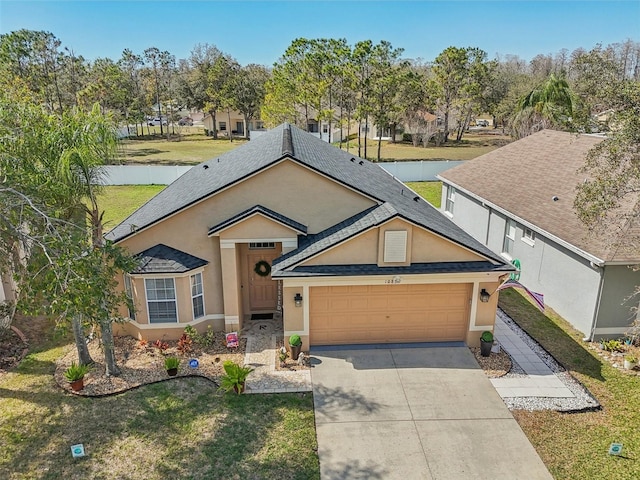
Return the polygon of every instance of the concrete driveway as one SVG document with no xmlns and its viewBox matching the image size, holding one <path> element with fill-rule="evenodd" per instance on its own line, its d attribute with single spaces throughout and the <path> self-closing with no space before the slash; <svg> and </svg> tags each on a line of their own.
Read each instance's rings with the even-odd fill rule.
<svg viewBox="0 0 640 480">
<path fill-rule="evenodd" d="M 466 479 L 552 479 L 538 455 L 501 399 L 466 347 L 336 348 L 312 349 L 312 377 L 321 479 Z"/>
</svg>

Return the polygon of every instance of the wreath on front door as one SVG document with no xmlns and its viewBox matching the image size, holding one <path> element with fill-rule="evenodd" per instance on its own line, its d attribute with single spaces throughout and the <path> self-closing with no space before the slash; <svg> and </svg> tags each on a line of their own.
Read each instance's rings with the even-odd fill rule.
<svg viewBox="0 0 640 480">
<path fill-rule="evenodd" d="M 263 260 L 259 260 L 255 265 L 254 268 L 254 272 L 258 275 L 262 277 L 267 277 L 271 272 L 271 267 L 269 263 Z"/>
</svg>

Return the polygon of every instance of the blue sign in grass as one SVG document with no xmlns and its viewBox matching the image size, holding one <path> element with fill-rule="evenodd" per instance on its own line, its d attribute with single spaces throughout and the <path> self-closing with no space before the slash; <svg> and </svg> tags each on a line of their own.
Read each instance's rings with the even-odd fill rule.
<svg viewBox="0 0 640 480">
<path fill-rule="evenodd" d="M 189 366 L 194 369 L 199 367 L 199 363 L 197 359 L 190 359 L 189 362 Z"/>
</svg>

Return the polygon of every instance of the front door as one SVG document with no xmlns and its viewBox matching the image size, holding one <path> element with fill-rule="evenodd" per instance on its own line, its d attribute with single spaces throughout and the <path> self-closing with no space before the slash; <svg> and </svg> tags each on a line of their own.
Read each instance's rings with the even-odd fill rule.
<svg viewBox="0 0 640 480">
<path fill-rule="evenodd" d="M 265 250 L 255 252 L 250 250 L 248 256 L 249 300 L 250 308 L 252 311 L 261 310 L 275 310 L 277 306 L 277 282 L 272 279 L 270 274 L 266 276 L 261 276 L 255 272 L 256 264 L 261 261 L 266 261 L 270 265 L 278 255 L 276 250 Z"/>
</svg>

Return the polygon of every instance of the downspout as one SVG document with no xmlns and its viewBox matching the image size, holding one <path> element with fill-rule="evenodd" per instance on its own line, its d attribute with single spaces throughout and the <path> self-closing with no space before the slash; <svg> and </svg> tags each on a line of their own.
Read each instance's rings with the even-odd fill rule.
<svg viewBox="0 0 640 480">
<path fill-rule="evenodd" d="M 597 321 L 598 316 L 601 303 L 601 298 L 603 289 L 604 279 L 604 266 L 600 267 L 592 262 L 591 265 L 599 268 L 599 272 L 600 278 L 598 291 L 597 298 L 597 303 L 593 318 L 589 336 L 582 340 L 592 342 L 594 338 Z"/>
<path fill-rule="evenodd" d="M 488 210 L 488 214 L 487 227 L 485 241 L 485 245 L 488 246 L 489 237 L 491 221 L 492 211 L 492 209 L 489 205 Z"/>
</svg>

